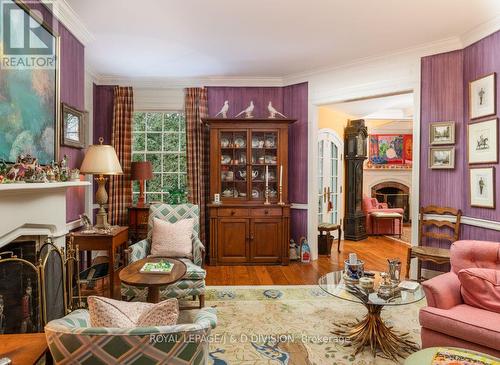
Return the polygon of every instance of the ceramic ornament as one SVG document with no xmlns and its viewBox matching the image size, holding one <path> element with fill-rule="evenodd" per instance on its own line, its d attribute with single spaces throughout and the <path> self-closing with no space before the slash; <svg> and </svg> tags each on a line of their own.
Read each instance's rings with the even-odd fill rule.
<svg viewBox="0 0 500 365">
<path fill-rule="evenodd" d="M 254 117 L 253 116 L 252 113 L 254 109 L 254 105 L 253 101 L 250 101 L 250 105 L 245 109 L 236 115 L 236 117 L 241 116 L 239 115 L 245 114 L 245 118 L 249 119 Z"/>
<path fill-rule="evenodd" d="M 225 119 L 227 118 L 227 113 L 229 108 L 229 104 L 228 100 L 226 100 L 220 111 L 214 116 L 216 117 L 220 115 Z"/>
<path fill-rule="evenodd" d="M 271 119 L 275 119 L 276 117 L 276 115 L 278 115 L 284 118 L 286 118 L 286 116 L 278 111 L 274 108 L 271 101 L 269 101 L 268 108 L 269 113 L 270 113 L 268 118 Z"/>
</svg>

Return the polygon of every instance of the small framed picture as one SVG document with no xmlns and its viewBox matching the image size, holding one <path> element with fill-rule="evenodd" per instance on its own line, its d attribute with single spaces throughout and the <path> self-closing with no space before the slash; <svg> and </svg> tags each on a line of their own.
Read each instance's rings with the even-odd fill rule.
<svg viewBox="0 0 500 365">
<path fill-rule="evenodd" d="M 469 83 L 469 113 L 470 119 L 474 119 L 494 115 L 496 114 L 496 72 L 482 77 Z"/>
<path fill-rule="evenodd" d="M 495 119 L 472 123 L 467 126 L 468 132 L 468 164 L 494 163 L 498 163 L 498 121 L 496 117 Z"/>
<path fill-rule="evenodd" d="M 62 103 L 62 144 L 66 146 L 78 148 L 85 148 L 86 121 L 86 113 L 73 108 L 66 104 Z"/>
<path fill-rule="evenodd" d="M 455 147 L 450 146 L 448 147 L 431 147 L 429 150 L 429 168 L 434 169 L 455 169 Z"/>
<path fill-rule="evenodd" d="M 430 132 L 429 136 L 431 145 L 436 145 L 455 144 L 455 123 L 451 121 L 447 122 L 439 122 L 430 124 Z"/>
<path fill-rule="evenodd" d="M 470 204 L 472 207 L 495 208 L 495 171 L 494 167 L 478 168 L 470 168 Z"/>
</svg>

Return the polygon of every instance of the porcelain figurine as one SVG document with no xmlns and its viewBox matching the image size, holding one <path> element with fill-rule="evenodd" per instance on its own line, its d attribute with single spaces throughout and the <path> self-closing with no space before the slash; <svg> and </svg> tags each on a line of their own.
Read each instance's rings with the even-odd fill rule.
<svg viewBox="0 0 500 365">
<path fill-rule="evenodd" d="M 227 119 L 227 114 L 229 107 L 229 103 L 227 99 L 224 103 L 224 104 L 219 112 L 214 116 L 217 117 L 220 115 L 223 117 L 221 118 Z"/>
<path fill-rule="evenodd" d="M 70 170 L 70 180 L 73 181 L 80 181 L 80 173 L 79 169 L 75 169 L 77 168 Z"/>
<path fill-rule="evenodd" d="M 240 115 L 245 114 L 245 118 L 248 119 L 254 118 L 253 117 L 252 113 L 253 113 L 255 107 L 253 101 L 250 101 L 250 105 L 245 109 L 243 110 L 234 117 L 236 118 L 240 116 Z"/>
<path fill-rule="evenodd" d="M 292 238 L 290 241 L 289 252 L 290 261 L 291 260 L 298 260 L 299 258 L 298 249 L 296 244 L 294 240 Z"/>
<path fill-rule="evenodd" d="M 276 115 L 278 115 L 284 118 L 286 118 L 286 116 L 278 111 L 274 108 L 271 101 L 269 101 L 268 108 L 269 113 L 270 113 L 268 118 L 271 119 L 275 119 L 276 117 Z"/>
</svg>

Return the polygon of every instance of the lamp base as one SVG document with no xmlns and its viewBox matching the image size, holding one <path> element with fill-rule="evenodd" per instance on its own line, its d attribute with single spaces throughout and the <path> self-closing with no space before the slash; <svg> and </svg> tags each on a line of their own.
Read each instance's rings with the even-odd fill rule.
<svg viewBox="0 0 500 365">
<path fill-rule="evenodd" d="M 100 206 L 99 210 L 96 215 L 96 221 L 95 228 L 101 229 L 105 229 L 109 228 L 109 224 L 107 218 L 107 213 L 104 208 L 103 206 Z"/>
<path fill-rule="evenodd" d="M 107 178 L 102 175 L 98 175 L 95 179 L 98 184 L 98 189 L 96 193 L 96 201 L 99 205 L 99 209 L 96 215 L 96 228 L 105 229 L 110 228 L 107 220 L 107 214 L 105 208 L 104 210 L 104 206 L 108 201 L 108 195 L 105 188 Z"/>
</svg>

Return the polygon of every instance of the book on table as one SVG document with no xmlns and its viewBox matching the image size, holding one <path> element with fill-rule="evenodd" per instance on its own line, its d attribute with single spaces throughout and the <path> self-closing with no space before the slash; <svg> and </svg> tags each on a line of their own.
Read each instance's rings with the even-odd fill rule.
<svg viewBox="0 0 500 365">
<path fill-rule="evenodd" d="M 161 261 L 159 262 L 153 262 L 145 263 L 141 269 L 140 268 L 140 273 L 161 274 L 168 274 L 172 271 L 174 264 L 168 261 Z"/>
</svg>

